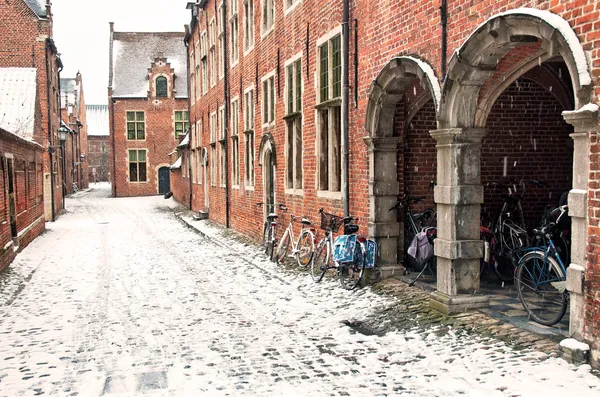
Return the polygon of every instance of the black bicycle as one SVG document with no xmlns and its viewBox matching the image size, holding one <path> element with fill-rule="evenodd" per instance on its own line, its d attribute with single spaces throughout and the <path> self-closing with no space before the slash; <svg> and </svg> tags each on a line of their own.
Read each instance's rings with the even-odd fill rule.
<svg viewBox="0 0 600 397">
<path fill-rule="evenodd" d="M 277 242 L 276 238 L 277 224 L 278 215 L 273 212 L 274 208 L 274 204 L 268 205 L 266 219 L 264 223 L 263 232 L 262 242 L 265 252 L 265 253 L 270 260 L 274 260 L 274 253 Z M 261 202 L 257 203 L 257 207 L 263 206 L 265 203 Z M 283 204 L 279 204 L 279 208 L 282 209 L 284 208 Z"/>
</svg>

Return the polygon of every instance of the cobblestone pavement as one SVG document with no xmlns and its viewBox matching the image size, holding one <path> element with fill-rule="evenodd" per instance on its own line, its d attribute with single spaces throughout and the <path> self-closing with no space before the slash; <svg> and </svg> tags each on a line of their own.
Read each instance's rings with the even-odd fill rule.
<svg viewBox="0 0 600 397">
<path fill-rule="evenodd" d="M 183 227 L 161 197 L 108 200 L 106 186 L 67 200 L 68 212 L 48 227 L 48 231 L 22 252 L 0 279 L 0 396 L 166 396 L 317 395 L 514 396 L 558 396 L 567 393 L 581 397 L 599 395 L 600 382 L 585 365 L 577 369 L 543 353 L 509 347 L 501 341 L 435 327 L 408 327 L 376 336 L 348 326 L 399 306 L 394 297 L 374 293 L 368 288 L 353 292 L 344 291 L 331 279 L 315 285 L 306 274 L 285 272 L 263 258 L 255 247 L 232 240 L 224 247 Z"/>
</svg>

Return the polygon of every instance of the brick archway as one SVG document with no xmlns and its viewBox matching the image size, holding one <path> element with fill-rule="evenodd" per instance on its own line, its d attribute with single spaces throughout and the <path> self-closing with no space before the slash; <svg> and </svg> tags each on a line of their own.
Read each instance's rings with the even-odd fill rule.
<svg viewBox="0 0 600 397">
<path fill-rule="evenodd" d="M 575 111 L 566 111 L 562 113 L 566 122 L 574 126 L 575 133 L 570 135 L 574 141 L 573 188 L 569 195 L 569 208 L 573 223 L 572 263 L 568 271 L 568 287 L 571 292 L 571 333 L 579 335 L 583 328 L 583 292 L 580 283 L 573 283 L 571 279 L 583 279 L 587 233 L 586 215 L 587 209 L 587 183 L 589 167 L 589 131 L 597 131 L 598 108 L 590 103 L 592 90 L 589 69 L 583 49 L 567 21 L 547 11 L 522 8 L 505 12 L 494 16 L 478 27 L 455 53 L 450 61 L 448 75 L 443 88 L 438 114 L 438 130 L 430 132 L 438 144 L 438 170 L 435 197 L 439 219 L 445 219 L 443 223 L 438 223 L 438 236 L 435 247 L 438 266 L 438 286 L 431 305 L 444 312 L 456 312 L 488 305 L 487 297 L 472 294 L 479 291 L 479 260 L 482 255 L 482 244 L 479 238 L 480 209 L 483 202 L 483 188 L 481 184 L 481 142 L 486 133 L 486 122 L 491 109 L 499 95 L 511 84 L 530 70 L 550 60 L 559 58 L 566 64 L 572 86 Z"/>
<path fill-rule="evenodd" d="M 369 160 L 369 234 L 377 240 L 380 251 L 380 263 L 384 277 L 401 276 L 404 270 L 398 260 L 398 246 L 402 231 L 395 212 L 388 211 L 396 202 L 400 190 L 396 170 L 400 138 L 394 135 L 394 122 L 397 106 L 407 88 L 417 80 L 427 95 L 420 105 L 432 99 L 437 110 L 442 90 L 432 69 L 426 62 L 411 56 L 401 56 L 393 59 L 385 66 L 370 86 L 365 127 L 369 134 L 365 139 L 368 148 Z M 414 112 L 406 116 L 413 117 Z"/>
</svg>

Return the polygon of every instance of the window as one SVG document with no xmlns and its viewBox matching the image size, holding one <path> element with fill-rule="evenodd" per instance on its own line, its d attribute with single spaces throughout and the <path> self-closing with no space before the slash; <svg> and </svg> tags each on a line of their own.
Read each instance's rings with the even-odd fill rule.
<svg viewBox="0 0 600 397">
<path fill-rule="evenodd" d="M 225 187 L 226 183 L 226 149 L 225 126 L 226 121 L 225 118 L 225 108 L 223 105 L 219 110 L 219 164 L 220 173 L 219 178 L 221 187 Z"/>
<path fill-rule="evenodd" d="M 286 66 L 286 139 L 285 143 L 286 165 L 286 187 L 289 189 L 302 189 L 303 185 L 303 177 L 302 156 L 303 148 L 302 125 L 302 64 L 300 58 L 293 61 Z"/>
<path fill-rule="evenodd" d="M 232 185 L 236 186 L 239 185 L 239 102 L 237 98 L 231 102 L 231 125 L 232 159 Z"/>
<path fill-rule="evenodd" d="M 297 5 L 302 1 L 300 0 L 283 0 L 285 12 L 286 14 L 290 12 L 295 8 L 297 7 Z"/>
<path fill-rule="evenodd" d="M 175 111 L 174 113 L 175 127 L 175 136 L 176 140 L 181 134 L 185 134 L 186 130 L 187 130 L 189 125 L 188 121 L 188 112 L 186 111 Z"/>
<path fill-rule="evenodd" d="M 167 78 L 163 76 L 160 76 L 156 78 L 156 97 L 167 97 L 168 95 L 168 87 Z"/>
<path fill-rule="evenodd" d="M 244 50 L 247 52 L 253 48 L 254 44 L 254 0 L 244 0 Z"/>
<path fill-rule="evenodd" d="M 268 125 L 274 123 L 275 117 L 275 101 L 274 84 L 275 82 L 274 73 L 268 77 L 264 78 L 262 82 L 262 88 L 263 98 L 262 105 L 263 109 L 262 114 L 262 122 L 263 126 Z"/>
<path fill-rule="evenodd" d="M 201 36 L 201 52 L 202 74 L 202 94 L 206 94 L 208 90 L 208 74 L 207 45 L 207 34 L 205 30 Z"/>
<path fill-rule="evenodd" d="M 210 47 L 209 51 L 210 57 L 209 55 L 210 69 L 210 83 L 211 87 L 215 86 L 217 81 L 216 60 L 216 50 L 215 46 L 216 34 L 216 30 L 214 18 L 210 21 L 209 29 L 209 35 Z"/>
<path fill-rule="evenodd" d="M 244 122 L 245 144 L 244 162 L 245 172 L 245 185 L 250 187 L 254 185 L 254 126 L 255 116 L 254 103 L 255 99 L 254 94 L 254 88 L 252 87 L 245 91 L 244 96 Z"/>
<path fill-rule="evenodd" d="M 317 172 L 318 191 L 324 191 L 337 192 L 341 191 L 341 76 L 341 35 L 337 34 L 318 46 L 318 57 L 319 77 L 318 82 L 317 129 L 318 166 Z"/>
<path fill-rule="evenodd" d="M 146 150 L 129 150 L 129 182 L 147 182 L 146 161 Z"/>
<path fill-rule="evenodd" d="M 211 185 L 216 187 L 216 178 L 217 174 L 216 169 L 216 137 L 217 119 L 217 115 L 215 111 L 210 116 L 210 165 Z"/>
<path fill-rule="evenodd" d="M 275 13 L 275 0 L 262 0 L 262 34 L 265 35 L 269 33 L 273 29 L 274 25 Z"/>
<path fill-rule="evenodd" d="M 202 125 L 201 121 L 197 121 L 196 126 L 196 141 L 197 167 L 198 183 L 201 184 L 203 183 L 203 178 L 201 169 L 202 169 L 203 162 L 202 139 Z"/>
<path fill-rule="evenodd" d="M 230 8 L 230 34 L 231 38 L 230 42 L 231 46 L 230 50 L 231 62 L 232 67 L 236 65 L 238 61 L 239 57 L 239 49 L 238 38 L 239 34 L 238 23 L 238 7 L 237 0 L 232 0 Z"/>
<path fill-rule="evenodd" d="M 220 4 L 218 11 L 218 27 L 219 31 L 218 35 L 219 45 L 219 79 L 223 78 L 224 76 L 225 60 L 226 52 L 225 37 L 224 33 L 225 27 L 225 22 L 223 14 L 223 4 L 224 0 Z"/>
<path fill-rule="evenodd" d="M 145 140 L 145 121 L 144 112 L 129 111 L 131 112 L 126 112 L 127 136 L 128 140 Z"/>
</svg>

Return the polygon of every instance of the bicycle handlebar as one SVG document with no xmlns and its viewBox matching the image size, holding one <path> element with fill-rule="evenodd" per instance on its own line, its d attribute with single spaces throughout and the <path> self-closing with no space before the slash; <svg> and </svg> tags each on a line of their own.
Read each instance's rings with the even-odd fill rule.
<svg viewBox="0 0 600 397">
<path fill-rule="evenodd" d="M 390 212 L 399 207 L 402 206 L 418 203 L 422 201 L 427 197 L 423 196 L 420 196 L 418 197 L 405 197 L 401 200 L 397 200 L 396 204 L 392 207 L 390 208 L 388 212 Z"/>
</svg>

